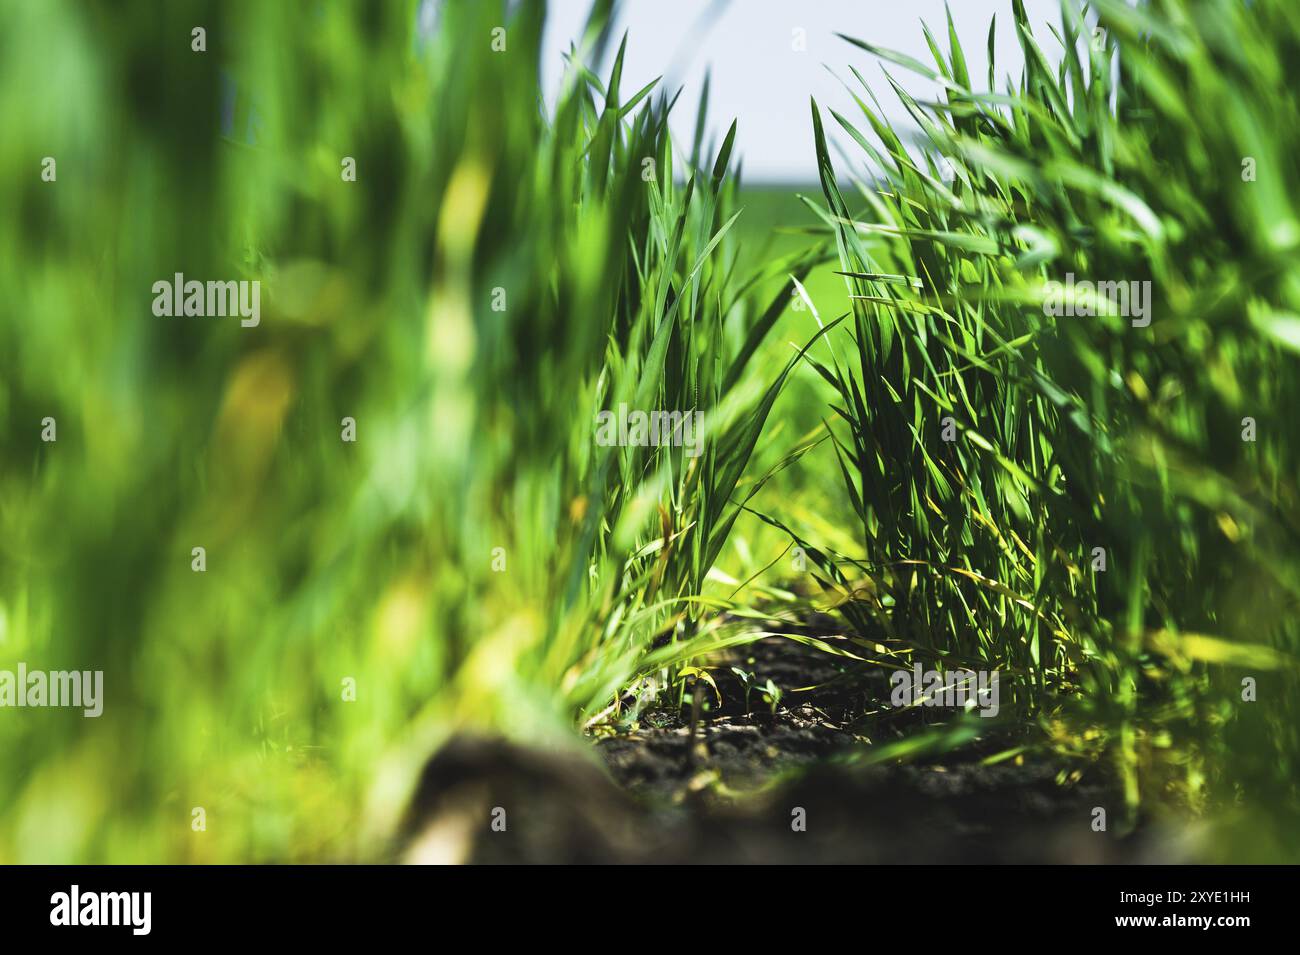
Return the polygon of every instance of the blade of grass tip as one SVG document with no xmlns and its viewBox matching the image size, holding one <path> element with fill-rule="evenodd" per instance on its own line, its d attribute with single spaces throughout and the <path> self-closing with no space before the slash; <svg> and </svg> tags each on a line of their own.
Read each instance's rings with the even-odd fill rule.
<svg viewBox="0 0 1300 955">
<path fill-rule="evenodd" d="M 945 11 L 949 35 L 950 53 L 952 64 L 952 76 L 957 84 L 966 89 L 970 89 L 970 79 L 963 51 L 956 30 L 949 4 L 945 1 Z"/>
<path fill-rule="evenodd" d="M 712 169 L 712 178 L 713 190 L 715 194 L 719 191 L 729 163 L 737 130 L 737 121 L 733 120 L 729 128 Z"/>
<path fill-rule="evenodd" d="M 709 102 L 711 78 L 711 71 L 706 69 L 702 84 L 700 97 L 697 110 L 696 122 L 692 140 L 691 164 L 693 168 L 700 170 L 704 135 L 707 124 L 707 114 Z"/>
<path fill-rule="evenodd" d="M 944 76 L 951 79 L 951 73 L 939 47 L 927 24 L 922 23 L 922 30 L 925 41 L 935 62 L 938 69 Z"/>
<path fill-rule="evenodd" d="M 657 76 L 649 82 L 631 98 L 619 108 L 618 115 L 620 119 L 626 116 L 645 98 L 649 95 L 662 78 L 662 76 Z"/>
<path fill-rule="evenodd" d="M 988 60 L 987 79 L 988 90 L 993 93 L 996 89 L 996 25 L 997 19 L 996 13 L 992 16 L 987 37 L 987 56 Z"/>
<path fill-rule="evenodd" d="M 837 37 L 879 58 L 884 59 L 935 82 L 946 89 L 955 88 L 955 84 L 946 76 L 922 63 L 909 55 L 893 50 L 877 46 L 841 33 L 835 33 Z"/>
<path fill-rule="evenodd" d="M 810 97 L 810 103 L 813 125 L 815 153 L 817 157 L 819 175 L 824 195 L 829 203 L 832 216 L 842 223 L 851 223 L 851 217 L 846 204 L 837 186 L 818 105 L 815 99 Z M 835 230 L 837 248 L 842 262 L 850 261 L 850 241 L 853 245 L 852 252 L 860 259 L 865 258 L 865 252 L 857 235 L 853 231 L 840 227 Z M 846 287 L 852 292 L 852 285 L 846 282 Z"/>
<path fill-rule="evenodd" d="M 605 103 L 590 150 L 593 187 L 598 195 L 604 194 L 614 149 L 614 142 L 620 115 L 618 102 L 619 88 L 627 42 L 627 32 L 622 38 L 610 75 L 605 96 Z"/>
</svg>

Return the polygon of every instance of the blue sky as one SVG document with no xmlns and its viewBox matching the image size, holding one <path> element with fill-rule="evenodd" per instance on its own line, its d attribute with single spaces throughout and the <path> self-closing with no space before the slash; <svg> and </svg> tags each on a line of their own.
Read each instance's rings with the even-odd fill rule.
<svg viewBox="0 0 1300 955">
<path fill-rule="evenodd" d="M 634 91 L 661 73 L 671 88 L 686 87 L 674 110 L 672 129 L 679 142 L 690 142 L 700 90 L 706 70 L 711 72 L 709 131 L 718 142 L 733 118 L 738 119 L 737 146 L 748 182 L 809 182 L 817 180 L 810 130 L 809 96 L 853 119 L 857 108 L 842 81 L 855 82 L 847 66 L 856 66 L 900 130 L 914 128 L 885 79 L 879 61 L 835 36 L 837 31 L 932 62 L 920 25 L 926 22 L 946 52 L 947 39 L 944 0 L 734 0 L 710 3 L 702 0 L 623 0 L 617 21 L 618 32 L 629 31 L 623 88 Z M 972 77 L 983 79 L 987 73 L 986 39 L 993 14 L 997 14 L 996 51 L 999 89 L 1008 74 L 1018 77 L 1023 64 L 1008 0 L 952 0 L 953 15 Z M 546 26 L 543 79 L 547 91 L 557 90 L 566 49 L 580 37 L 590 0 L 552 0 Z M 1024 0 L 1040 45 L 1054 59 L 1060 46 L 1046 27 L 1060 22 L 1060 0 Z M 893 67 L 890 72 L 915 96 L 933 95 L 933 83 Z M 806 50 L 795 50 L 796 30 L 802 30 Z"/>
</svg>

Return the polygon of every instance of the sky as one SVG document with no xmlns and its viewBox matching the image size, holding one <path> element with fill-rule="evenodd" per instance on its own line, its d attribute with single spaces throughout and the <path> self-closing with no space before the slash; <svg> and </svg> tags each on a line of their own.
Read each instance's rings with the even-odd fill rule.
<svg viewBox="0 0 1300 955">
<path fill-rule="evenodd" d="M 844 83 L 856 84 L 848 67 L 857 67 L 900 132 L 915 128 L 884 77 L 879 60 L 834 35 L 838 32 L 933 63 L 921 26 L 927 24 L 947 55 L 947 33 L 944 0 L 623 0 L 616 21 L 618 33 L 629 31 L 622 89 L 631 93 L 662 73 L 669 88 L 685 87 L 670 120 L 675 140 L 686 145 L 692 140 L 700 91 L 707 70 L 711 75 L 708 131 L 718 144 L 733 118 L 738 120 L 736 147 L 748 183 L 803 183 L 817 181 L 812 144 L 809 96 L 851 119 L 862 117 Z M 973 82 L 979 86 L 987 76 L 986 42 L 991 19 L 997 14 L 995 47 L 999 91 L 1008 75 L 1019 77 L 1023 62 L 1014 27 L 1010 0 L 951 0 L 953 17 Z M 568 45 L 580 39 L 590 0 L 551 0 L 544 39 L 542 84 L 551 96 L 558 89 Z M 1038 42 L 1053 62 L 1059 57 L 1059 45 L 1046 26 L 1060 24 L 1060 0 L 1024 0 Z M 923 78 L 891 66 L 891 74 L 917 98 L 930 98 L 937 87 Z M 856 162 L 860 152 L 825 112 L 828 136 L 834 132 Z"/>
</svg>

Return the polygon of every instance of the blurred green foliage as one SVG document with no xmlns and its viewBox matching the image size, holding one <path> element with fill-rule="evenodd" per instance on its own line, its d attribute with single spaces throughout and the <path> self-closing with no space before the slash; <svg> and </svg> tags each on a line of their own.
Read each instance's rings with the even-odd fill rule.
<svg viewBox="0 0 1300 955">
<path fill-rule="evenodd" d="M 0 328 L 0 536 L 0 664 L 105 670 L 105 715 L 92 721 L 57 710 L 4 713 L 0 856 L 20 861 L 377 858 L 420 762 L 443 735 L 464 724 L 562 741 L 638 673 L 673 667 L 711 636 L 691 603 L 739 508 L 731 500 L 780 384 L 752 376 L 747 359 L 765 333 L 753 288 L 734 273 L 735 180 L 729 169 L 730 138 L 715 156 L 673 150 L 661 91 L 620 91 L 618 62 L 604 81 L 584 69 L 608 44 L 609 5 L 599 4 L 550 119 L 544 119 L 537 73 L 544 5 L 448 4 L 169 5 L 158 10 L 57 3 L 19 6 L 1 42 L 9 135 L 2 153 L 5 319 Z M 157 319 L 150 310 L 152 283 L 178 272 L 195 279 L 257 279 L 264 284 L 262 324 L 252 330 L 223 318 Z M 591 440 L 596 411 L 620 403 L 705 414 L 708 450 L 696 459 L 673 447 L 601 448 Z M 57 419 L 58 441 L 40 442 L 40 420 Z M 57 181 L 40 180 L 42 156 L 57 158 Z M 191 49 L 192 26 L 206 27 L 207 52 Z M 191 808 L 206 809 L 207 832 L 191 831 Z M 191 570 L 193 546 L 207 548 L 207 571 Z M 356 444 L 341 441 L 343 418 L 356 419 Z"/>
</svg>

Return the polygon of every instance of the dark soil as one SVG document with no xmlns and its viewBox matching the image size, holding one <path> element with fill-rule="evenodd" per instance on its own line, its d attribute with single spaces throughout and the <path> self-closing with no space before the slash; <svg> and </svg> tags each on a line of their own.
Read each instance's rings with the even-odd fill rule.
<svg viewBox="0 0 1300 955">
<path fill-rule="evenodd" d="M 866 672 L 826 653 L 778 636 L 732 650 L 709 668 L 718 692 L 702 682 L 695 686 L 708 710 L 700 712 L 692 733 L 690 707 L 654 710 L 596 742 L 596 748 L 614 779 L 631 792 L 646 797 L 679 801 L 687 792 L 718 783 L 725 792 L 751 790 L 768 783 L 782 773 L 861 748 L 866 738 L 852 721 L 868 709 L 870 700 L 887 698 L 887 678 L 883 670 Z M 775 707 L 765 700 L 763 688 L 769 680 L 781 691 Z M 748 688 L 733 667 L 750 675 Z"/>
<path fill-rule="evenodd" d="M 1123 811 L 1118 789 L 1098 766 L 1065 764 L 1034 748 L 991 763 L 989 758 L 1013 750 L 1018 741 L 992 730 L 956 750 L 873 765 L 864 760 L 881 746 L 916 733 L 932 714 L 913 709 L 904 716 L 879 705 L 889 697 L 887 671 L 855 664 L 778 636 L 739 649 L 710 667 L 722 701 L 701 683 L 698 690 L 711 701 L 692 723 L 692 708 L 642 712 L 592 742 L 603 768 L 577 755 L 521 748 L 500 740 L 457 739 L 427 764 L 403 834 L 402 856 L 411 861 L 698 863 L 1090 863 L 1191 861 L 1192 847 L 1148 825 L 1124 836 L 1115 834 Z M 770 679 L 782 692 L 774 708 L 756 690 Z M 1106 808 L 1110 832 L 1093 831 L 1094 807 Z M 753 675 L 747 700 L 745 682 L 730 667 Z M 498 832 L 486 824 L 496 810 L 498 821 Z"/>
</svg>

